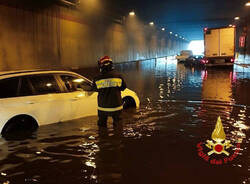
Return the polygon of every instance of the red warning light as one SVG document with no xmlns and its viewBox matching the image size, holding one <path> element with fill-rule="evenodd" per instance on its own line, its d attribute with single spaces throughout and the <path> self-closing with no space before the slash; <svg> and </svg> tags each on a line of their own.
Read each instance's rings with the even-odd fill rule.
<svg viewBox="0 0 250 184">
<path fill-rule="evenodd" d="M 205 33 L 208 29 L 209 28 L 204 28 Z"/>
</svg>

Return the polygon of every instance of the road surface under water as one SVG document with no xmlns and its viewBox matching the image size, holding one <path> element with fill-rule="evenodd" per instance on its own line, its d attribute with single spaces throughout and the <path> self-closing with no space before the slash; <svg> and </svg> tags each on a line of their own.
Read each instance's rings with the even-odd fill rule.
<svg viewBox="0 0 250 184">
<path fill-rule="evenodd" d="M 113 130 L 111 120 L 108 128 L 99 129 L 96 124 L 97 117 L 84 118 L 79 120 L 40 127 L 30 138 L 22 138 L 15 140 L 0 139 L 0 183 L 8 184 L 37 183 L 47 184 L 66 183 L 78 184 L 87 183 L 94 183 L 111 184 L 115 183 L 134 184 L 168 184 L 219 184 L 223 183 L 234 184 L 250 184 L 250 156 L 249 152 L 250 130 L 250 70 L 237 66 L 232 69 L 214 69 L 204 70 L 197 68 L 187 68 L 173 60 L 160 59 L 156 61 L 147 61 L 117 65 L 116 67 L 123 75 L 129 88 L 136 91 L 141 101 L 141 108 L 135 111 L 127 111 L 123 113 L 123 123 Z M 231 148 L 223 147 L 229 154 L 207 154 L 212 150 L 205 145 L 207 140 L 212 140 L 211 136 L 216 124 L 218 116 L 221 117 L 226 135 L 226 139 L 231 141 Z"/>
</svg>

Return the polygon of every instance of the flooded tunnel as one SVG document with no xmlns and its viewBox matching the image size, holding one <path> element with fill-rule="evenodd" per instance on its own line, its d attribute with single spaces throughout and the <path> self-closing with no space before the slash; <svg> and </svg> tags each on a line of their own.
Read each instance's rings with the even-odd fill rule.
<svg viewBox="0 0 250 184">
<path fill-rule="evenodd" d="M 0 130 L 12 120 L 6 119 L 12 114 L 27 115 L 17 123 L 25 123 L 28 115 L 36 114 L 34 118 L 40 127 L 29 133 L 20 131 L 10 135 L 0 137 L 0 184 L 43 183 L 98 183 L 103 184 L 124 183 L 167 184 L 165 183 L 209 184 L 213 183 L 246 184 L 250 183 L 250 155 L 249 151 L 250 131 L 250 59 L 249 34 L 250 2 L 229 0 L 175 1 L 128 0 L 124 2 L 112 0 L 48 0 L 44 1 L 22 0 L 7 1 L 0 0 Z M 121 74 L 128 87 L 140 100 L 140 108 L 124 109 L 118 126 L 113 126 L 112 118 L 108 118 L 108 127 L 98 127 L 97 107 L 94 108 L 95 115 L 91 114 L 92 103 L 97 103 L 97 96 L 95 92 L 86 90 L 70 91 L 61 75 L 69 74 L 76 77 L 85 76 L 79 81 L 86 80 L 90 85 L 100 72 L 97 66 L 98 60 L 105 55 L 111 56 L 114 64 L 114 70 Z M 207 44 L 206 30 L 223 29 L 234 28 L 233 49 L 233 63 L 229 66 L 206 66 L 208 51 Z M 40 124 L 36 109 L 43 109 L 42 118 L 62 116 L 57 122 Z M 84 98 L 96 96 L 92 101 L 85 101 L 83 106 L 73 95 L 79 93 Z M 178 58 L 184 50 L 194 53 L 185 61 L 179 62 Z M 77 114 L 85 111 L 92 115 L 81 117 Z M 221 39 L 211 46 L 221 48 Z M 33 80 L 37 74 L 48 77 L 39 79 Z M 54 74 L 55 83 L 47 76 L 52 73 Z M 58 88 L 55 93 L 51 89 L 58 82 Z M 71 119 L 62 118 L 71 113 Z M 190 43 L 198 43 L 202 44 L 195 47 Z M 65 102 L 55 103 L 65 98 Z M 62 95 L 71 94 L 70 98 Z M 53 98 L 54 93 L 60 97 Z M 40 91 L 35 88 L 41 87 Z"/>
</svg>

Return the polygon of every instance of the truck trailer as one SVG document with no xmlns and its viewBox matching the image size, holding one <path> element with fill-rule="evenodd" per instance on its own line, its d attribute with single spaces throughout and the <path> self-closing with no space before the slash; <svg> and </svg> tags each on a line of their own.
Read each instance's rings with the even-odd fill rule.
<svg viewBox="0 0 250 184">
<path fill-rule="evenodd" d="M 205 47 L 204 58 L 202 61 L 204 65 L 208 67 L 213 66 L 233 66 L 235 61 L 235 43 L 236 39 L 235 38 L 236 32 L 235 27 L 222 27 L 220 28 L 205 28 L 204 31 L 204 43 Z"/>
</svg>

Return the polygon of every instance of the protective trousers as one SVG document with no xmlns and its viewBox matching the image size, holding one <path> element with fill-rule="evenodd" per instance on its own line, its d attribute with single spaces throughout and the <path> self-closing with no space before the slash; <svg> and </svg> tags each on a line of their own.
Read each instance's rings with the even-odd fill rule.
<svg viewBox="0 0 250 184">
<path fill-rule="evenodd" d="M 117 111 L 111 112 L 102 111 L 98 110 L 98 115 L 99 119 L 98 122 L 98 126 L 107 127 L 107 120 L 109 116 L 111 116 L 113 120 L 113 124 L 115 127 L 120 120 L 120 117 L 121 111 Z"/>
</svg>

